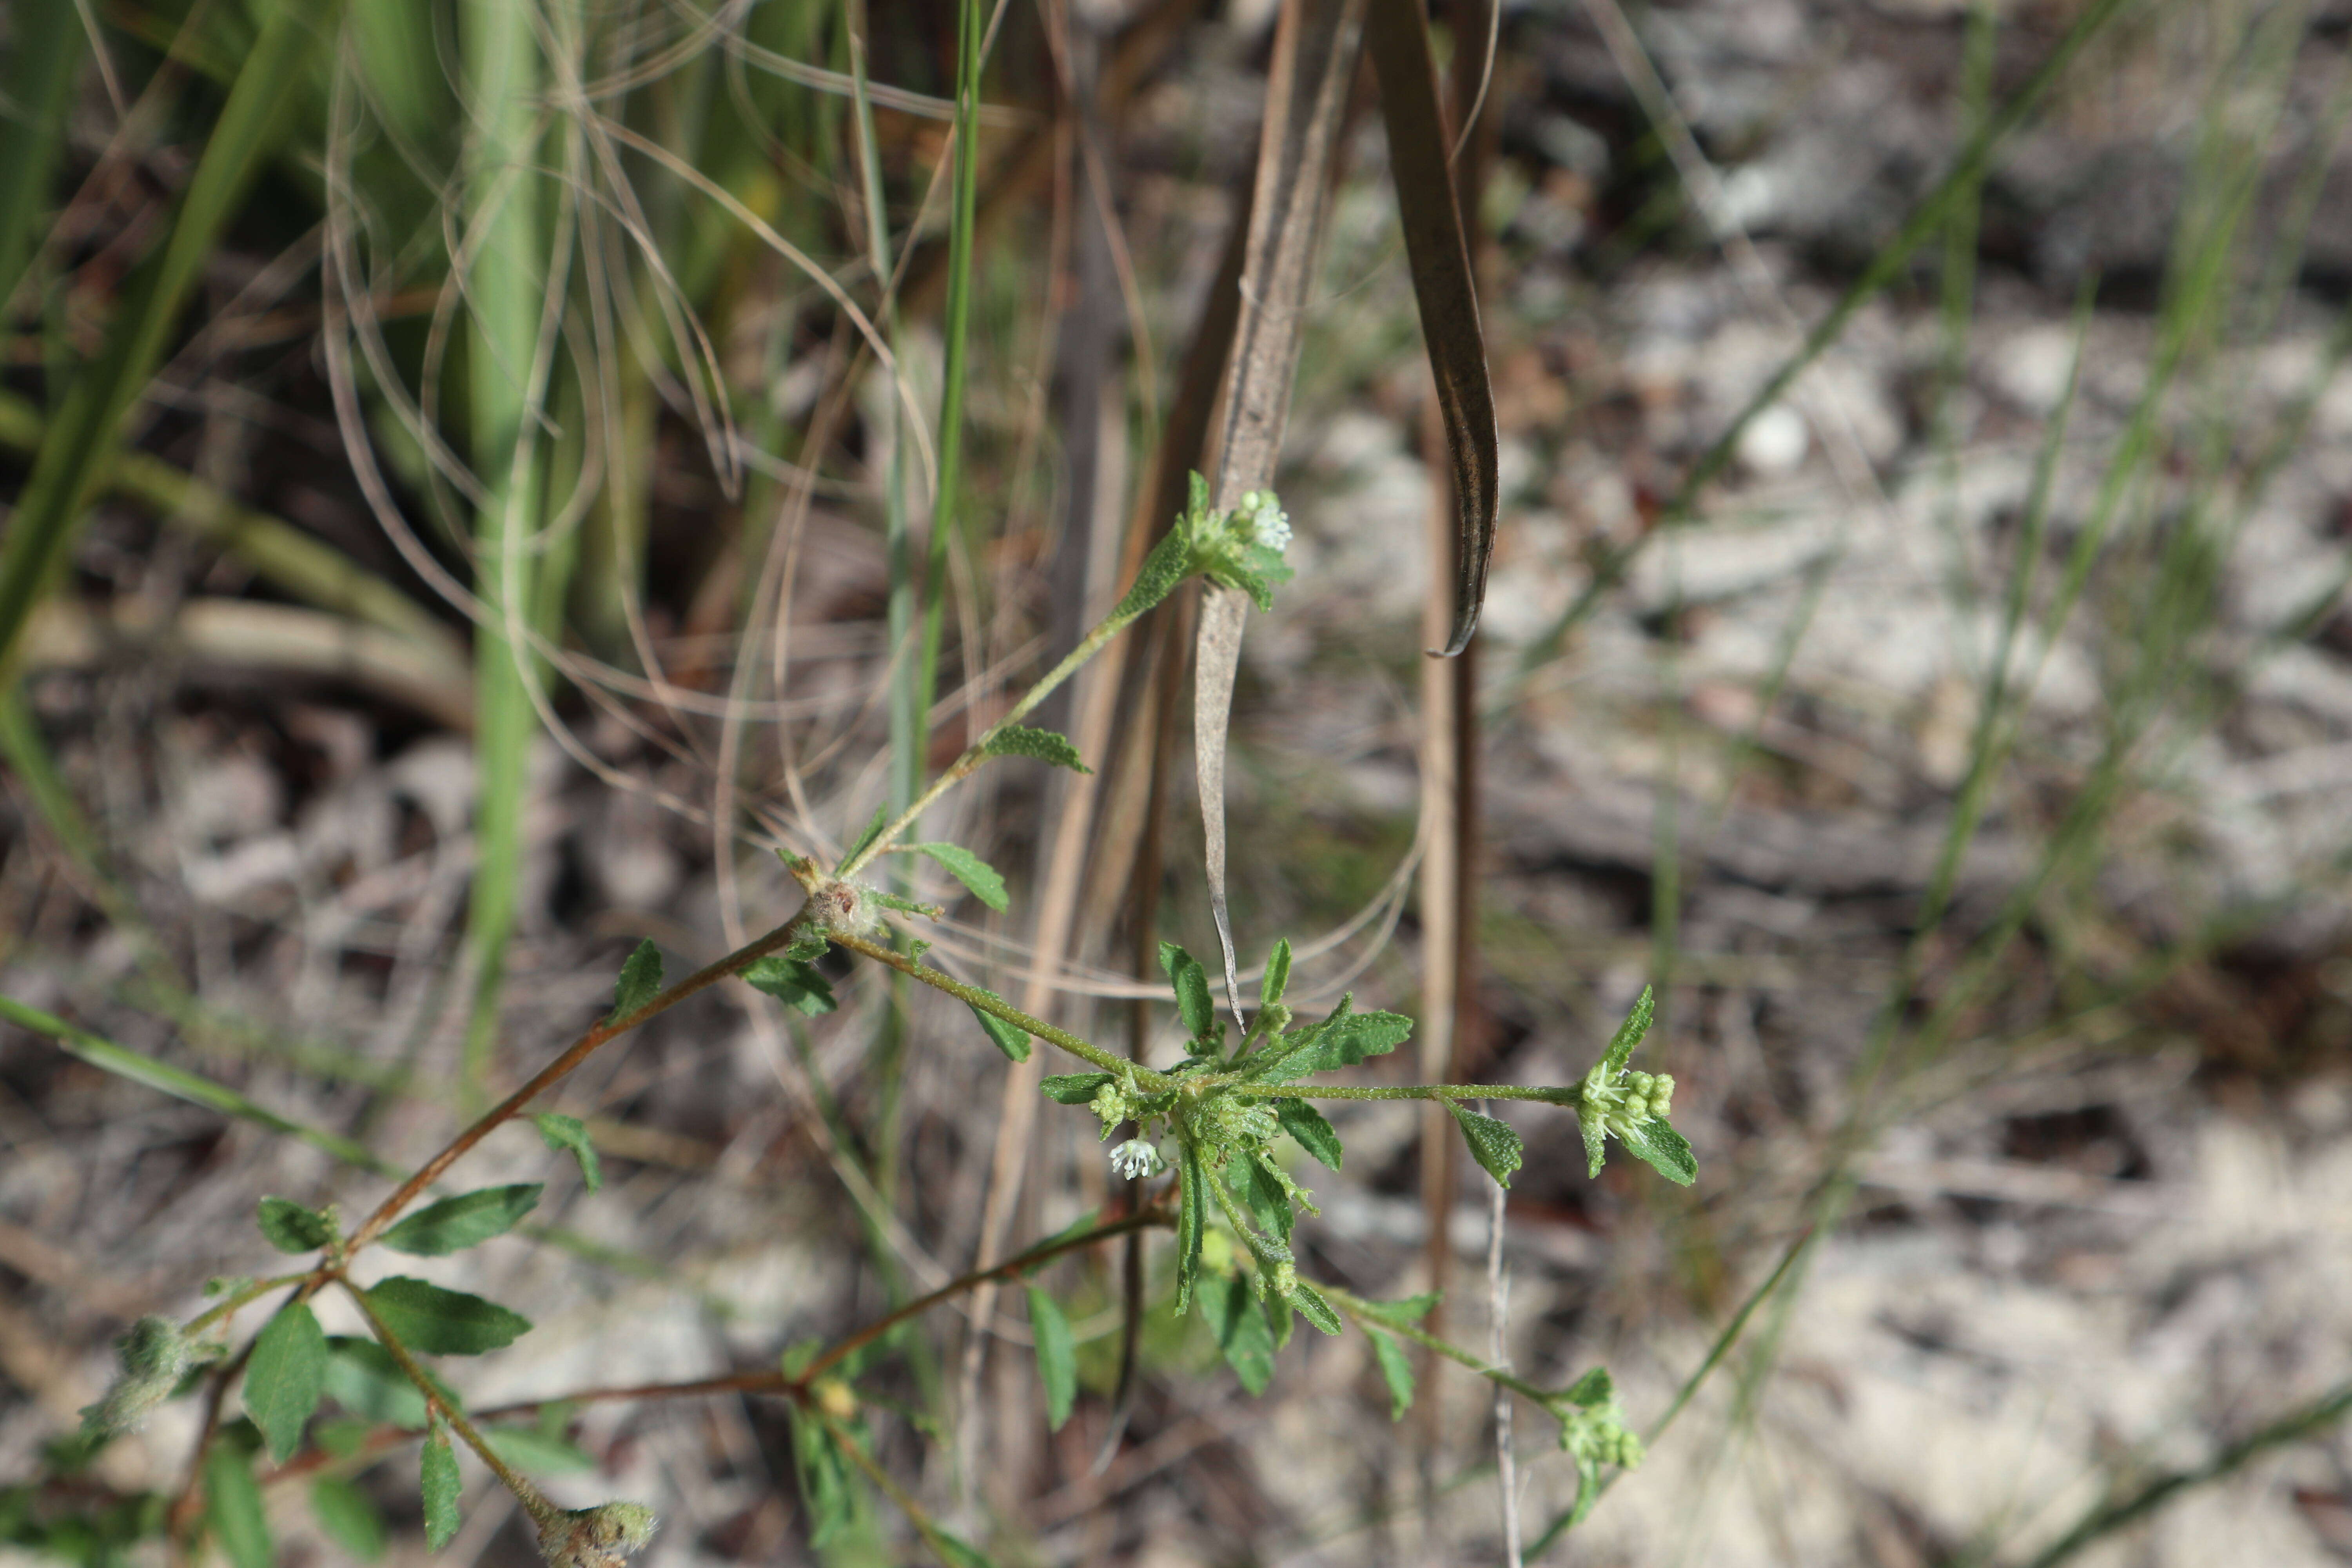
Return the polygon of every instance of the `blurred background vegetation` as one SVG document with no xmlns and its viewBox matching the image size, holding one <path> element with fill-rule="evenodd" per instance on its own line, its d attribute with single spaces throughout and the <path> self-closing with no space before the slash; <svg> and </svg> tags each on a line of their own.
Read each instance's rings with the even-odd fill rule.
<svg viewBox="0 0 2352 1568">
<path fill-rule="evenodd" d="M 1500 429 L 1504 511 L 1479 643 L 1442 665 L 1446 472 L 1368 66 L 1350 103 L 1282 472 L 1299 577 L 1250 628 L 1234 713 L 1233 900 L 1245 952 L 1290 937 L 1307 1004 L 1357 994 L 1422 1018 L 1422 1071 L 1572 1082 L 1646 981 L 1703 1177 L 1691 1194 L 1585 1167 L 1565 1119 L 1532 1118 L 1506 1226 L 1511 1359 L 1546 1383 L 1606 1361 L 1654 1455 L 1563 1536 L 1574 1470 L 1522 1425 L 1529 1549 L 1592 1563 L 2324 1563 L 2352 1555 L 2352 1447 L 2340 1436 L 2352 1303 L 2352 383 L 2349 9 L 2330 0 L 1533 0 L 1433 11 L 1456 118 Z M 651 937 L 683 972 L 782 918 L 798 896 L 768 850 L 830 853 L 950 756 L 1111 602 L 1202 453 L 1263 101 L 1274 0 L 12 0 L 0 64 L 0 1552 L 148 1562 L 199 1422 L 193 1400 L 94 1457 L 66 1442 L 132 1317 L 192 1310 L 204 1279 L 259 1269 L 255 1194 L 362 1204 L 601 1011 L 623 953 Z M 466 1391 L 479 1405 L 761 1366 L 950 1277 L 1112 1197 L 1087 1117 L 1038 1117 L 957 1009 L 843 970 L 840 1012 L 810 1023 L 736 988 L 680 1007 L 567 1085 L 614 1179 L 551 1188 L 542 1232 L 435 1276 L 495 1285 L 542 1326 Z M 1119 1279 L 1112 1256 L 1056 1266 L 1082 1343 L 1079 1417 L 1048 1439 L 1015 1301 L 927 1322 L 864 1366 L 877 1450 L 1007 1563 L 1498 1562 L 1502 1555 L 1484 1385 L 1425 1370 L 1423 1405 L 1396 1426 L 1361 1336 L 1293 1347 L 1251 1398 L 1151 1271 L 1142 1380 L 1115 1421 Z M 1188 743 L 1187 606 L 1171 603 L 1054 705 L 1096 774 L 1009 763 L 959 795 L 940 828 L 1013 875 L 1010 914 L 955 903 L 933 959 L 1091 1037 L 1171 1050 L 1150 944 L 1211 945 Z M 655 1502 L 658 1563 L 906 1560 L 919 1550 L 884 1506 L 814 1549 L 783 1411 L 730 1398 L 579 1407 L 546 1427 L 551 1491 Z M 1349 1173 L 1322 1178 L 1307 1270 L 1384 1297 L 1444 1285 L 1449 1333 L 1484 1343 L 1487 1210 L 1405 1106 L 1340 1107 Z M 411 1462 L 321 1450 L 268 1487 L 279 1561 L 423 1560 Z M 530 1562 L 529 1531 L 485 1495 L 450 1555 Z M 537 1176 L 546 1152 L 520 1131 L 481 1158 Z"/>
</svg>

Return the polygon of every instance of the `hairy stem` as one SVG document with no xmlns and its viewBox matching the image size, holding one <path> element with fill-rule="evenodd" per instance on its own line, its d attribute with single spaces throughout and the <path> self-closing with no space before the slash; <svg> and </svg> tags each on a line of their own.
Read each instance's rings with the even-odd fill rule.
<svg viewBox="0 0 2352 1568">
<path fill-rule="evenodd" d="M 443 1398 L 436 1384 L 375 1310 L 363 1291 L 341 1277 L 338 1281 L 367 1319 L 372 1333 L 423 1395 L 428 1408 L 447 1423 L 515 1497 L 536 1524 L 546 1525 L 561 1512 L 530 1480 L 512 1468 L 494 1450 L 470 1419 Z"/>
<path fill-rule="evenodd" d="M 1007 711 L 964 751 L 915 801 L 882 829 L 872 841 L 838 868 L 837 877 L 849 879 L 887 850 L 948 791 L 976 770 L 989 757 L 989 745 L 1007 728 L 1016 724 L 1136 618 L 1135 613 L 1114 612 L 1095 626 L 1074 648 Z"/>
<path fill-rule="evenodd" d="M 1118 1074 L 1133 1070 L 1139 1085 L 1153 1092 L 1164 1091 L 1171 1083 L 1162 1075 L 1137 1068 L 1131 1062 L 1019 1010 L 989 991 L 962 983 L 888 947 L 849 933 L 827 931 L 829 941 L 892 967 L 1097 1066 Z"/>
<path fill-rule="evenodd" d="M 1559 1394 L 1535 1385 L 1468 1350 L 1405 1321 L 1379 1312 L 1377 1305 L 1341 1289 L 1318 1281 L 1315 1289 L 1361 1325 L 1400 1335 L 1462 1365 L 1500 1387 L 1515 1392 L 1548 1412 L 1554 1411 Z"/>
<path fill-rule="evenodd" d="M 345 1257 L 352 1256 L 378 1237 L 407 1206 L 450 1166 L 500 1125 L 515 1117 L 534 1099 L 579 1067 L 599 1047 L 688 997 L 744 969 L 761 958 L 790 945 L 807 923 L 806 906 L 785 922 L 665 990 L 637 1009 L 593 1026 L 524 1085 L 470 1125 L 411 1176 L 370 1215 L 346 1244 Z"/>
</svg>

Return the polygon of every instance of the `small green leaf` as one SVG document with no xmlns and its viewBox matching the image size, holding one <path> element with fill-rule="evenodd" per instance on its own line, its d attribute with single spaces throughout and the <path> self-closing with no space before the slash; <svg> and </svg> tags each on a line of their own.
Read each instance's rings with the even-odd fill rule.
<svg viewBox="0 0 2352 1568">
<path fill-rule="evenodd" d="M 421 1429 L 427 1424 L 425 1399 L 384 1349 L 373 1340 L 339 1336 L 328 1340 L 329 1356 L 323 1377 L 324 1391 L 350 1415 L 409 1429 Z"/>
<path fill-rule="evenodd" d="M 663 963 L 658 946 L 650 939 L 642 942 L 626 960 L 616 983 L 614 1006 L 606 1021 L 611 1025 L 639 1010 L 661 993 L 663 979 Z"/>
<path fill-rule="evenodd" d="M 1322 1296 L 1309 1286 L 1302 1282 L 1294 1286 L 1288 1299 L 1300 1316 L 1326 1335 L 1337 1336 L 1342 1332 L 1342 1322 L 1339 1315 Z"/>
<path fill-rule="evenodd" d="M 1089 1103 L 1101 1088 L 1113 1081 L 1113 1074 L 1107 1072 L 1045 1076 L 1041 1081 L 1040 1088 L 1048 1098 L 1066 1105 L 1082 1105 Z"/>
<path fill-rule="evenodd" d="M 1292 1232 L 1295 1216 L 1287 1192 L 1277 1176 L 1265 1167 L 1263 1151 L 1240 1153 L 1227 1167 L 1235 1178 L 1234 1184 L 1253 1215 L 1265 1231 L 1287 1243 Z"/>
<path fill-rule="evenodd" d="M 1654 1016 L 1654 1001 L 1653 989 L 1646 985 L 1626 1019 L 1613 1036 L 1605 1054 L 1603 1064 L 1607 1072 L 1612 1075 L 1623 1069 L 1651 1026 Z"/>
<path fill-rule="evenodd" d="M 1023 1029 L 983 1010 L 977 1005 L 968 1004 L 974 1016 L 992 1041 L 1007 1058 L 1015 1062 L 1026 1061 L 1031 1054 L 1030 1037 Z"/>
<path fill-rule="evenodd" d="M 1207 973 L 1202 964 L 1179 944 L 1164 941 L 1160 943 L 1160 963 L 1169 977 L 1186 1030 L 1196 1042 L 1213 1039 L 1219 1032 Z"/>
<path fill-rule="evenodd" d="M 838 1005 L 828 982 L 808 963 L 771 953 L 760 959 L 740 973 L 742 980 L 809 1016 L 822 1016 L 836 1010 Z"/>
<path fill-rule="evenodd" d="M 1072 742 L 1058 731 L 1005 723 L 990 732 L 982 747 L 984 756 L 1020 756 L 1032 758 L 1082 773 L 1091 773 Z"/>
<path fill-rule="evenodd" d="M 988 908 L 1002 912 L 1008 908 L 1007 888 L 1002 875 L 987 862 L 960 846 L 945 843 L 923 843 L 904 847 L 909 850 L 927 856 L 947 871 Z"/>
<path fill-rule="evenodd" d="M 1272 1379 L 1276 1352 L 1272 1331 L 1259 1308 L 1247 1278 L 1238 1271 L 1227 1279 L 1209 1281 L 1199 1294 L 1204 1316 L 1221 1351 L 1245 1390 L 1253 1395 L 1263 1394 Z"/>
<path fill-rule="evenodd" d="M 312 1482 L 310 1496 L 313 1513 L 322 1532 L 355 1559 L 372 1563 L 382 1557 L 386 1541 L 386 1528 L 381 1513 L 364 1491 L 349 1479 L 324 1475 Z"/>
<path fill-rule="evenodd" d="M 1391 1394 L 1392 1423 L 1401 1420 L 1412 1403 L 1414 1393 L 1414 1376 L 1409 1357 L 1391 1335 L 1379 1329 L 1370 1329 L 1369 1332 L 1380 1368 Z"/>
<path fill-rule="evenodd" d="M 1198 1279 L 1205 1212 L 1205 1173 L 1196 1150 L 1189 1140 L 1179 1140 L 1179 1161 L 1181 1182 L 1178 1230 L 1179 1261 L 1177 1311 L 1180 1316 L 1187 1310 Z"/>
<path fill-rule="evenodd" d="M 1475 1161 L 1500 1186 L 1508 1187 L 1511 1174 L 1521 1166 L 1524 1152 L 1522 1141 L 1513 1129 L 1499 1120 L 1465 1110 L 1449 1100 L 1446 1104 L 1462 1130 Z"/>
<path fill-rule="evenodd" d="M 1280 939 L 1276 943 L 1268 959 L 1260 989 L 1260 1007 L 1264 1008 L 1280 1001 L 1285 994 L 1292 961 L 1291 948 L 1286 939 Z"/>
<path fill-rule="evenodd" d="M 397 1223 L 379 1237 L 382 1246 L 414 1256 L 447 1256 L 508 1232 L 535 1207 L 544 1187 L 539 1183 L 481 1189 L 439 1201 Z"/>
<path fill-rule="evenodd" d="M 364 1292 L 370 1305 L 394 1336 L 413 1350 L 436 1354 L 478 1354 L 507 1346 L 532 1327 L 529 1321 L 503 1307 L 470 1294 L 450 1290 L 415 1278 L 394 1277 L 378 1282 Z"/>
<path fill-rule="evenodd" d="M 1192 542 L 1189 531 L 1180 524 L 1163 535 L 1139 568 L 1137 578 L 1111 613 L 1114 619 L 1132 618 L 1154 607 L 1186 577 L 1191 567 Z"/>
<path fill-rule="evenodd" d="M 240 1445 L 219 1441 L 207 1456 L 204 1471 L 209 1528 L 235 1568 L 273 1568 L 275 1554 L 259 1487 L 252 1472 L 250 1458 Z"/>
<path fill-rule="evenodd" d="M 576 1158 L 585 1187 L 592 1193 L 600 1189 L 602 1181 L 601 1160 L 590 1141 L 584 1124 L 580 1119 L 555 1113 L 543 1113 L 534 1116 L 534 1122 L 548 1148 L 555 1152 L 570 1152 Z"/>
<path fill-rule="evenodd" d="M 1358 1064 L 1370 1058 L 1390 1052 L 1411 1037 L 1412 1019 L 1388 1012 L 1352 1013 L 1350 997 L 1344 997 L 1332 1015 L 1300 1036 L 1300 1044 L 1272 1061 L 1265 1075 L 1272 1081 L 1285 1082 Z"/>
<path fill-rule="evenodd" d="M 1304 1100 L 1284 1100 L 1274 1102 L 1279 1123 L 1310 1156 L 1335 1172 L 1340 1169 L 1344 1151 L 1339 1138 L 1326 1118 L 1312 1105 Z"/>
<path fill-rule="evenodd" d="M 870 901 L 882 907 L 904 913 L 934 920 L 941 918 L 946 913 L 942 908 L 907 899 L 879 889 L 867 888 L 862 890 L 865 897 Z"/>
<path fill-rule="evenodd" d="M 844 865 L 856 859 L 877 839 L 889 819 L 889 809 L 887 803 L 877 807 L 871 820 L 848 847 L 844 856 Z"/>
<path fill-rule="evenodd" d="M 1582 1141 L 1588 1158 L 1588 1177 L 1598 1178 L 1605 1163 L 1606 1125 L 1601 1115 L 1580 1110 L 1578 1116 Z"/>
<path fill-rule="evenodd" d="M 1613 1380 L 1605 1367 L 1596 1366 L 1586 1373 L 1566 1391 L 1564 1396 L 1570 1403 L 1588 1408 L 1606 1405 L 1614 1395 Z"/>
<path fill-rule="evenodd" d="M 565 1474 L 593 1469 L 596 1464 L 593 1458 L 568 1441 L 530 1427 L 502 1426 L 484 1426 L 483 1435 L 499 1456 L 518 1469 L 535 1474 Z"/>
<path fill-rule="evenodd" d="M 244 1375 L 242 1393 L 245 1407 L 267 1439 L 272 1461 L 282 1464 L 299 1448 L 304 1427 L 322 1396 L 328 1356 L 327 1342 L 309 1305 L 297 1300 L 280 1309 L 256 1338 Z"/>
<path fill-rule="evenodd" d="M 1058 1431 L 1069 1417 L 1075 1400 L 1076 1382 L 1074 1339 L 1068 1321 L 1057 1304 L 1039 1286 L 1027 1287 L 1029 1317 L 1040 1379 L 1045 1393 L 1050 1430 Z"/>
<path fill-rule="evenodd" d="M 1662 1175 L 1679 1185 L 1687 1186 L 1694 1184 L 1697 1172 L 1695 1151 L 1664 1119 L 1654 1117 L 1635 1127 L 1622 1138 L 1628 1150 Z"/>
<path fill-rule="evenodd" d="M 266 1239 L 281 1253 L 299 1254 L 324 1248 L 334 1237 L 334 1232 L 321 1215 L 283 1197 L 265 1196 L 258 1201 L 256 1224 Z"/>
<path fill-rule="evenodd" d="M 421 1485 L 424 1519 L 429 1548 L 436 1552 L 446 1547 L 457 1533 L 460 1524 L 459 1507 L 462 1487 L 457 1463 L 447 1433 L 436 1419 L 424 1445 L 421 1457 Z"/>
</svg>

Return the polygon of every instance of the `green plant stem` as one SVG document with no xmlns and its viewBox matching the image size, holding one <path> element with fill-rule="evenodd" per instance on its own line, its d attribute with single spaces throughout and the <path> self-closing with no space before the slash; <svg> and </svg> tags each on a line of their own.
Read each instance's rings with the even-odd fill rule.
<svg viewBox="0 0 2352 1568">
<path fill-rule="evenodd" d="M 191 1336 L 199 1333 L 259 1298 L 281 1289 L 310 1284 L 317 1271 L 306 1270 L 255 1282 L 214 1305 L 182 1327 L 182 1332 Z"/>
<path fill-rule="evenodd" d="M 784 923 L 669 987 L 631 1013 L 601 1023 L 587 1031 L 524 1085 L 475 1121 L 410 1177 L 370 1215 L 346 1244 L 346 1256 L 353 1256 L 381 1234 L 416 1196 L 498 1126 L 518 1115 L 530 1100 L 572 1071 L 600 1047 L 688 997 L 736 973 L 761 958 L 792 944 L 807 924 L 805 907 Z"/>
<path fill-rule="evenodd" d="M 1517 1394 L 1549 1413 L 1556 1414 L 1561 1393 L 1542 1389 L 1468 1350 L 1413 1324 L 1381 1314 L 1376 1304 L 1339 1288 L 1318 1281 L 1314 1288 L 1361 1325 L 1398 1334 L 1460 1364 L 1496 1385 Z"/>
<path fill-rule="evenodd" d="M 2269 1449 L 2305 1437 L 2331 1426 L 2352 1412 L 2352 1384 L 2341 1384 L 2318 1400 L 2277 1420 L 2223 1449 L 2201 1465 L 2164 1474 L 2128 1497 L 2098 1505 L 2063 1536 L 2032 1560 L 2026 1568 L 2053 1568 L 2097 1539 L 2145 1518 L 2185 1490 L 2227 1475 Z"/>
<path fill-rule="evenodd" d="M 535 1523 L 545 1526 L 562 1513 L 527 1478 L 514 1469 L 499 1456 L 464 1412 L 446 1403 L 432 1379 L 377 1313 L 364 1292 L 340 1275 L 337 1279 L 368 1321 L 372 1333 L 422 1394 L 430 1412 L 436 1414 L 448 1424 L 516 1498 Z"/>
<path fill-rule="evenodd" d="M 941 1562 L 951 1565 L 970 1561 L 969 1554 L 958 1552 L 919 1503 L 859 1445 L 837 1419 L 826 1412 L 810 1405 L 809 1413 L 819 1422 L 835 1443 L 906 1517 Z"/>
<path fill-rule="evenodd" d="M 1533 1101 L 1570 1107 L 1576 1105 L 1581 1089 L 1541 1086 L 1477 1084 L 1426 1084 L 1387 1086 L 1269 1085 L 1206 1078 L 1186 1080 L 1254 1100 L 1426 1100 L 1457 1102 L 1486 1099 Z"/>
<path fill-rule="evenodd" d="M 829 941 L 901 972 L 1108 1071 L 1122 1074 L 1132 1071 L 1139 1085 L 1150 1092 L 1162 1092 L 1176 1085 L 1164 1075 L 1137 1068 L 1134 1063 L 1019 1010 L 990 992 L 960 982 L 881 943 L 846 932 L 827 931 Z"/>
<path fill-rule="evenodd" d="M 988 759 L 990 743 L 1006 729 L 1022 720 L 1137 617 L 1135 613 L 1114 612 L 1097 626 L 994 724 L 971 743 L 906 810 L 887 824 L 873 841 L 842 866 L 835 875 L 844 879 L 854 876 L 880 855 L 894 847 L 898 837 L 916 823 L 929 807 Z"/>
</svg>

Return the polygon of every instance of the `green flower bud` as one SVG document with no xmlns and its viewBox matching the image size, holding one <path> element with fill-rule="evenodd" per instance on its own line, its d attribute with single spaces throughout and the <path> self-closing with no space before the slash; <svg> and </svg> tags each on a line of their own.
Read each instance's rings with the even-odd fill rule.
<svg viewBox="0 0 2352 1568">
<path fill-rule="evenodd" d="M 120 1373 L 102 1401 L 82 1410 L 84 1436 L 103 1440 L 137 1429 L 155 1407 L 169 1398 L 191 1363 L 194 1348 L 176 1321 L 160 1315 L 141 1318 L 116 1343 Z"/>
<path fill-rule="evenodd" d="M 649 1542 L 658 1521 L 653 1510 L 641 1504 L 613 1501 L 589 1510 L 559 1511 L 541 1523 L 539 1539 L 540 1549 L 550 1568 L 620 1568 Z"/>
</svg>

